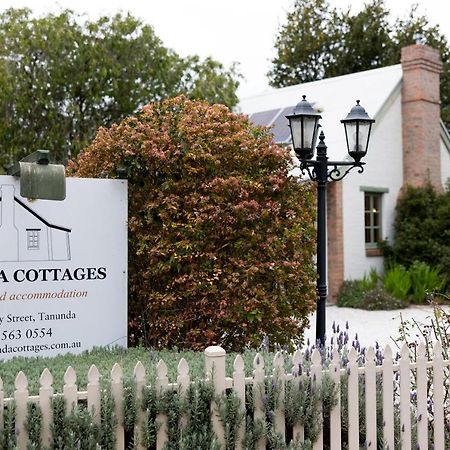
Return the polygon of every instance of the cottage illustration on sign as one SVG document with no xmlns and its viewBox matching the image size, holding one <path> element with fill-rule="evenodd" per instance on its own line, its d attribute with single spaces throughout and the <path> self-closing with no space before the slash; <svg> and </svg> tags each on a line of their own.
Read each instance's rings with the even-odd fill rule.
<svg viewBox="0 0 450 450">
<path fill-rule="evenodd" d="M 0 262 L 21 261 L 63 261 L 71 259 L 70 246 L 70 237 L 71 229 L 51 224 L 29 207 L 21 200 L 15 196 L 15 186 L 8 184 L 2 184 L 0 188 Z"/>
</svg>

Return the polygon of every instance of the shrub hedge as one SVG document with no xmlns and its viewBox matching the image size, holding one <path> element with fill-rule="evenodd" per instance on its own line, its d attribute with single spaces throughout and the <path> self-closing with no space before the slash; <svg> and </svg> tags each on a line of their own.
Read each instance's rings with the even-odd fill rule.
<svg viewBox="0 0 450 450">
<path fill-rule="evenodd" d="M 423 187 L 417 187 L 407 186 L 403 191 L 397 202 L 394 226 L 395 236 L 395 241 L 386 247 L 387 265 L 396 263 L 408 268 L 416 261 L 423 262 L 434 268 L 439 268 L 446 277 L 448 282 L 450 278 L 450 184 L 447 184 L 445 191 L 439 192 L 430 184 Z"/>
<path fill-rule="evenodd" d="M 117 169 L 126 169 L 129 189 L 129 334 L 133 344 L 140 343 L 157 348 L 172 347 L 201 349 L 209 345 L 220 345 L 229 350 L 259 345 L 264 335 L 282 345 L 298 341 L 315 305 L 315 233 L 314 224 L 315 199 L 311 186 L 289 175 L 292 163 L 288 151 L 275 145 L 268 129 L 253 126 L 245 116 L 232 113 L 227 107 L 178 97 L 144 107 L 141 113 L 109 128 L 101 128 L 93 142 L 69 165 L 69 174 L 81 177 L 117 177 Z"/>
</svg>

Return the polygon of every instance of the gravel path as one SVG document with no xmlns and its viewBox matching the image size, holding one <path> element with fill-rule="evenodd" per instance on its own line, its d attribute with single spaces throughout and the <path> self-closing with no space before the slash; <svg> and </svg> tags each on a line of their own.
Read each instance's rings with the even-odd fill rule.
<svg viewBox="0 0 450 450">
<path fill-rule="evenodd" d="M 412 306 L 406 309 L 386 311 L 372 311 L 350 308 L 344 308 L 333 305 L 327 305 L 326 314 L 326 318 L 327 322 L 326 329 L 328 337 L 332 335 L 332 327 L 333 321 L 339 326 L 341 330 L 344 329 L 347 321 L 349 326 L 349 337 L 351 341 L 358 332 L 358 338 L 362 346 L 368 347 L 376 342 L 383 346 L 389 343 L 393 349 L 396 347 L 392 339 L 398 338 L 399 334 L 399 327 L 401 323 L 401 317 L 405 320 L 409 320 L 414 319 L 418 322 L 425 323 L 430 323 L 430 318 L 433 317 L 433 308 L 429 306 Z M 310 327 L 305 333 L 305 337 L 313 341 L 315 338 L 315 312 L 310 319 Z"/>
</svg>

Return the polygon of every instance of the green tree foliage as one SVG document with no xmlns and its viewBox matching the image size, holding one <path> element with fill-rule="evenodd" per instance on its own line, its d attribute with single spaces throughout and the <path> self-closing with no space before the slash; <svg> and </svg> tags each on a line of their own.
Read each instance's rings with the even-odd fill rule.
<svg viewBox="0 0 450 450">
<path fill-rule="evenodd" d="M 450 190 L 448 186 L 445 192 L 438 192 L 430 185 L 423 187 L 414 187 L 408 186 L 403 192 L 397 203 L 394 227 L 395 233 L 395 241 L 390 249 L 388 247 L 388 262 L 398 263 L 408 268 L 416 261 L 427 263 L 430 267 L 439 267 L 450 281 Z"/>
<path fill-rule="evenodd" d="M 49 149 L 59 161 L 73 156 L 93 138 L 99 126 L 108 126 L 139 110 L 144 104 L 182 93 L 192 97 L 234 106 L 237 102 L 236 89 L 238 84 L 235 66 L 228 69 L 210 58 L 203 61 L 196 56 L 182 58 L 164 46 L 151 27 L 130 15 L 118 15 L 91 21 L 68 10 L 38 18 L 28 9 L 10 9 L 0 15 L 0 162 L 4 163 L 11 159 L 16 160 L 39 148 Z"/>
<path fill-rule="evenodd" d="M 431 26 L 426 16 L 417 14 L 417 7 L 413 6 L 407 18 L 393 20 L 390 12 L 383 0 L 372 0 L 366 3 L 360 12 L 353 14 L 348 10 L 343 11 L 332 7 L 327 0 L 296 0 L 291 11 L 287 15 L 286 23 L 281 26 L 275 41 L 276 55 L 272 62 L 273 66 L 268 75 L 270 84 L 275 87 L 282 87 L 400 63 L 400 52 L 402 47 L 415 43 L 417 36 L 421 36 L 423 41 L 440 51 L 444 66 L 441 81 L 442 118 L 450 128 L 450 46 L 438 26 Z"/>
<path fill-rule="evenodd" d="M 241 349 L 246 345 L 258 345 L 266 334 L 271 342 L 290 345 L 298 338 L 308 321 L 307 315 L 315 307 L 314 228 L 314 197 L 311 186 L 290 176 L 291 161 L 287 151 L 273 144 L 270 132 L 263 128 L 253 126 L 246 117 L 234 114 L 225 106 L 189 100 L 182 96 L 146 106 L 141 113 L 109 128 L 101 128 L 94 141 L 70 165 L 71 174 L 83 177 L 115 177 L 117 167 L 127 168 L 129 191 L 129 307 L 130 335 L 152 346 L 203 349 L 205 345 L 218 344 L 228 349 Z"/>
</svg>

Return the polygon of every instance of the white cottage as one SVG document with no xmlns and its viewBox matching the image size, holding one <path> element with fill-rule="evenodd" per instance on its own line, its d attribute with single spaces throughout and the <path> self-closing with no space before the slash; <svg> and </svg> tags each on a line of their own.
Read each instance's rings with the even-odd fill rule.
<svg viewBox="0 0 450 450">
<path fill-rule="evenodd" d="M 47 261 L 70 260 L 70 229 L 52 224 L 38 214 L 22 200 L 15 196 L 15 186 L 8 184 L 2 184 L 0 188 L 0 262 L 19 261 Z"/>
<path fill-rule="evenodd" d="M 303 95 L 322 113 L 321 123 L 330 160 L 340 161 L 347 158 L 344 128 L 340 122 L 358 99 L 371 117 L 375 119 L 363 175 L 354 171 L 341 181 L 328 183 L 328 279 L 330 299 L 335 299 L 344 279 L 360 279 L 373 267 L 380 273 L 383 268 L 383 255 L 377 245 L 379 241 L 386 238 L 392 241 L 395 206 L 402 186 L 409 184 L 416 186 L 422 185 L 430 181 L 440 190 L 450 177 L 450 136 L 440 118 L 439 75 L 443 68 L 437 51 L 425 45 L 416 44 L 402 49 L 401 64 L 273 90 L 242 100 L 239 105 L 241 112 L 247 114 L 254 123 L 273 127 L 274 140 L 280 144 L 290 144 L 290 133 L 285 115 L 290 114 Z"/>
</svg>

